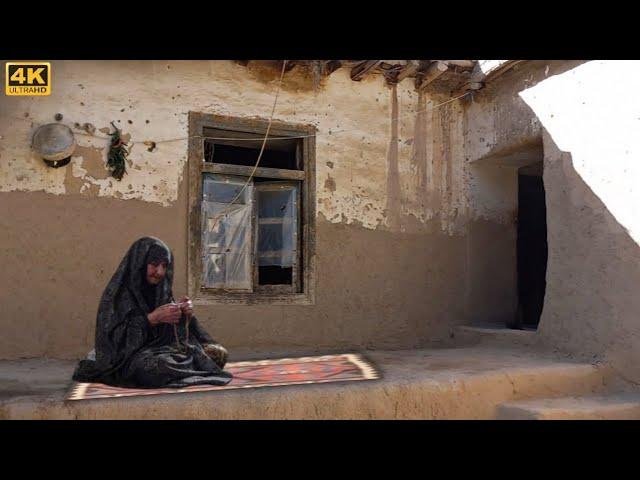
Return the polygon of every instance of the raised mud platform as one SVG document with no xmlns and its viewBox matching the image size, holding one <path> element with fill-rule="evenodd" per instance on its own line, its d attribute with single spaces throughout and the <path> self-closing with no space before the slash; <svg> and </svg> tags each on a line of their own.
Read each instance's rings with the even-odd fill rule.
<svg viewBox="0 0 640 480">
<path fill-rule="evenodd" d="M 610 390 L 613 379 L 609 369 L 601 365 L 574 362 L 546 353 L 522 347 L 515 348 L 482 345 L 462 348 L 394 351 L 368 351 L 363 353 L 376 365 L 383 377 L 379 380 L 208 392 L 78 401 L 65 401 L 75 362 L 40 359 L 0 362 L 0 419 L 471 419 L 548 418 L 548 416 L 523 413 L 525 407 L 534 408 L 528 402 L 536 400 L 550 404 L 548 399 L 588 398 L 589 410 L 582 409 L 581 418 L 590 411 L 595 418 L 607 418 L 607 408 L 611 409 Z M 640 402 L 636 396 L 626 396 L 624 410 L 616 410 L 615 417 L 636 418 L 640 411 L 631 404 Z M 573 405 L 584 406 L 587 400 L 569 402 L 555 399 L 566 409 Z M 598 401 L 606 406 L 604 413 L 598 411 Z"/>
</svg>

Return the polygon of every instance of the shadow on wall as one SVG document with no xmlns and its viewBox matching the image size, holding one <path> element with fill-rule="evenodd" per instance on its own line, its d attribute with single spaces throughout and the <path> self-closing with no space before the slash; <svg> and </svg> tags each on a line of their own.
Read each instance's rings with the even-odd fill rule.
<svg viewBox="0 0 640 480">
<path fill-rule="evenodd" d="M 640 384 L 640 324 L 637 319 L 640 308 L 640 296 L 637 291 L 640 280 L 640 248 L 624 226 L 619 223 L 601 199 L 591 188 L 575 168 L 571 153 L 560 151 L 549 133 L 544 130 L 543 137 L 545 154 L 544 177 L 546 192 L 549 253 L 546 296 L 539 331 L 546 343 L 584 358 L 598 359 L 610 364 L 623 379 Z"/>
</svg>

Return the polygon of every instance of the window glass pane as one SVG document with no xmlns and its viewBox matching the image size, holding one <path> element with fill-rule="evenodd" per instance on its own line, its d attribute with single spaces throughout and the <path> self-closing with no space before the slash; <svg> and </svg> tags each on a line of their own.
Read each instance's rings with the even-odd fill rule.
<svg viewBox="0 0 640 480">
<path fill-rule="evenodd" d="M 259 189 L 257 193 L 258 214 L 257 253 L 259 266 L 274 266 L 291 267 L 294 262 L 296 249 L 297 221 L 297 187 L 290 185 L 284 185 L 280 187 L 269 185 Z"/>
<path fill-rule="evenodd" d="M 209 174 L 203 175 L 202 227 L 203 268 L 202 285 L 208 288 L 221 288 L 250 290 L 252 285 L 251 264 L 251 229 L 252 207 L 251 201 L 253 185 L 249 184 L 233 204 L 229 204 L 241 190 L 246 181 L 245 177 L 238 177 Z"/>
<path fill-rule="evenodd" d="M 267 190 L 259 191 L 258 196 L 258 215 L 262 218 L 270 218 L 293 217 L 293 201 L 295 193 L 294 188 L 283 190 Z"/>
<path fill-rule="evenodd" d="M 225 281 L 225 266 L 224 264 L 225 256 L 220 254 L 210 254 L 205 256 L 204 274 L 203 285 L 209 287 L 220 285 L 224 285 Z"/>
<path fill-rule="evenodd" d="M 215 174 L 205 173 L 203 176 L 203 199 L 212 202 L 227 203 L 231 202 L 242 188 L 246 182 L 246 178 Z M 251 183 L 245 189 L 238 199 L 233 204 L 247 204 L 251 198 Z"/>
<path fill-rule="evenodd" d="M 282 224 L 260 224 L 258 232 L 258 250 L 261 252 L 271 250 L 281 250 L 283 246 L 283 239 Z"/>
</svg>

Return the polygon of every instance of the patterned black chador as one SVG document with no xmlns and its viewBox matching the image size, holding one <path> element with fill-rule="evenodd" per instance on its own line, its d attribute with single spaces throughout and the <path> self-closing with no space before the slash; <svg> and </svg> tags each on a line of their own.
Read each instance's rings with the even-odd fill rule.
<svg viewBox="0 0 640 480">
<path fill-rule="evenodd" d="M 81 382 L 97 382 L 115 386 L 145 388 L 173 387 L 177 388 L 201 384 L 224 385 L 231 381 L 233 375 L 223 370 L 227 357 L 227 351 L 209 336 L 199 325 L 191 310 L 191 302 L 185 296 L 179 304 L 175 302 L 172 292 L 173 268 L 173 257 L 171 251 L 161 240 L 151 237 L 144 237 L 135 242 L 130 248 L 103 293 L 98 309 L 95 342 L 95 360 L 87 359 L 80 362 L 73 376 L 74 380 Z"/>
</svg>

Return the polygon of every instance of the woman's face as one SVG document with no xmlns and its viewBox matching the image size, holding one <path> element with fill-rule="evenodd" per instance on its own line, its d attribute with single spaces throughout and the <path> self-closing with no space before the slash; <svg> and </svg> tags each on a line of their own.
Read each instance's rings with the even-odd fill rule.
<svg viewBox="0 0 640 480">
<path fill-rule="evenodd" d="M 147 268 L 146 279 L 149 284 L 153 285 L 157 285 L 162 282 L 166 274 L 167 268 L 167 261 L 159 262 L 148 263 Z"/>
</svg>

